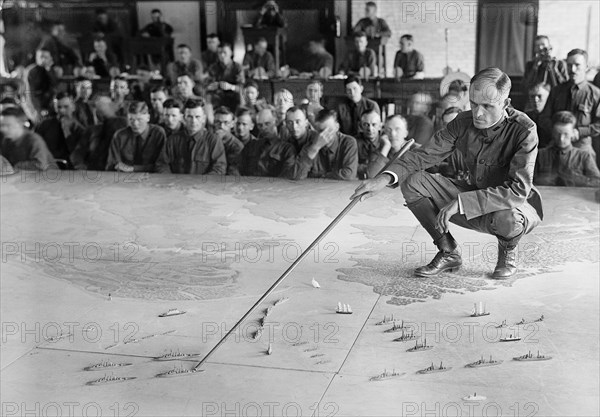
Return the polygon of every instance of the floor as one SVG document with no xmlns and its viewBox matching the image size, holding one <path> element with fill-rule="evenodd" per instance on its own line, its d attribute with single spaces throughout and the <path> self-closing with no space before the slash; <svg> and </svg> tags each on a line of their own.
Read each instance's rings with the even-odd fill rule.
<svg viewBox="0 0 600 417">
<path fill-rule="evenodd" d="M 40 415 L 366 416 L 477 415 L 599 416 L 599 207 L 592 189 L 543 188 L 545 221 L 519 245 L 519 274 L 501 283 L 488 278 L 497 258 L 494 238 L 456 227 L 451 230 L 460 243 L 464 262 L 461 272 L 432 279 L 413 278 L 410 272 L 434 256 L 434 245 L 405 206 L 400 191 L 390 190 L 355 206 L 220 348 L 195 373 L 166 378 L 155 376 L 174 369 L 191 370 L 344 207 L 357 183 L 315 180 L 297 181 L 75 172 L 57 175 L 25 173 L 0 178 L 1 250 L 0 310 L 2 326 L 0 389 L 3 416 Z M 385 332 L 392 324 L 375 324 L 391 316 L 433 349 L 408 353 L 415 341 L 393 342 L 402 332 Z M 549 361 L 521 362 L 512 359 L 530 352 L 553 357 Z M 105 361 L 132 365 L 90 372 L 83 368 Z M 464 365 L 491 356 L 502 364 L 471 369 Z M 197 355 L 182 360 L 159 361 L 154 358 L 170 353 Z M 421 375 L 417 371 L 442 362 L 446 372 Z M 88 383 L 106 376 L 136 378 L 96 385 Z M 338 302 L 351 305 L 352 315 L 335 314 Z M 174 307 L 187 313 L 163 318 L 157 316 Z M 490 315 L 470 317 L 479 302 Z M 386 371 L 398 375 L 382 380 L 369 380 Z M 499 342 L 508 335 L 521 337 L 517 342 Z M 261 335 L 254 336 L 268 308 Z M 497 328 L 506 319 L 507 328 Z"/>
</svg>

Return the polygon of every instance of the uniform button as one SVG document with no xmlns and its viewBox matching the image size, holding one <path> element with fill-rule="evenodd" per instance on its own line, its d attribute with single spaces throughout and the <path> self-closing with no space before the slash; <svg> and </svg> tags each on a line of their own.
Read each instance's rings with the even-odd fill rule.
<svg viewBox="0 0 600 417">
<path fill-rule="evenodd" d="M 480 164 L 484 164 L 485 162 L 485 160 L 484 159 L 480 159 L 479 162 Z"/>
</svg>

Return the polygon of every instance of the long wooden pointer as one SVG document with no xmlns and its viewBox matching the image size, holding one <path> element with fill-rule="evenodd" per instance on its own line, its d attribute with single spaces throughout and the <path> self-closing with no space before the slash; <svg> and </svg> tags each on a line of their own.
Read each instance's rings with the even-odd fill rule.
<svg viewBox="0 0 600 417">
<path fill-rule="evenodd" d="M 237 322 L 219 341 L 198 363 L 193 369 L 195 371 L 214 353 L 241 324 L 277 287 L 295 268 L 310 252 L 339 222 L 360 200 L 363 194 L 355 197 L 327 227 L 288 268 L 254 304 Z M 408 151 L 415 141 L 411 138 L 400 150 L 395 158 L 391 159 L 380 172 L 384 171 L 395 161 Z"/>
</svg>

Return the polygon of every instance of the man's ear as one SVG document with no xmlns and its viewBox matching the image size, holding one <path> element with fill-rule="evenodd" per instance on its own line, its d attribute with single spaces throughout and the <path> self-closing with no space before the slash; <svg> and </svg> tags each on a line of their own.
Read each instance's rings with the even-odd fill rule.
<svg viewBox="0 0 600 417">
<path fill-rule="evenodd" d="M 509 107 L 511 103 L 511 99 L 510 98 L 506 98 L 504 101 L 504 110 L 508 108 Z"/>
</svg>

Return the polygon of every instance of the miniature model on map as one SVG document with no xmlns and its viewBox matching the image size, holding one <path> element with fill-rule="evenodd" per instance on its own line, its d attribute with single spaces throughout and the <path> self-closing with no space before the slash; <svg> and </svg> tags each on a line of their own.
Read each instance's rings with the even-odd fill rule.
<svg viewBox="0 0 600 417">
<path fill-rule="evenodd" d="M 501 364 L 504 361 L 500 360 L 493 360 L 491 354 L 488 361 L 485 360 L 482 354 L 481 359 L 480 359 L 474 362 L 467 364 L 466 367 L 474 368 L 481 367 L 485 367 L 497 365 Z"/>
<path fill-rule="evenodd" d="M 485 316 L 490 314 L 490 312 L 487 312 L 485 306 L 481 301 L 478 305 L 477 302 L 474 306 L 474 308 L 473 313 L 469 316 L 474 317 L 478 317 Z"/>
<path fill-rule="evenodd" d="M 339 302 L 338 301 L 338 305 L 336 311 L 337 314 L 351 314 L 353 313 L 351 308 L 349 304 L 343 304 Z"/>
<path fill-rule="evenodd" d="M 423 343 L 421 344 L 418 343 L 418 341 L 416 342 L 414 347 L 408 349 L 407 352 L 416 352 L 429 350 L 433 348 L 433 346 L 429 345 L 427 345 L 426 338 L 425 338 Z"/>
<path fill-rule="evenodd" d="M 518 357 L 514 357 L 513 359 L 517 361 L 543 361 L 552 359 L 552 357 L 550 356 L 540 355 L 539 350 L 538 351 L 536 356 L 534 356 L 529 350 L 528 354 Z"/>
<path fill-rule="evenodd" d="M 113 368 L 130 366 L 133 364 L 131 363 L 116 363 L 109 360 L 103 360 L 102 362 L 91 365 L 84 368 L 85 371 L 94 371 L 101 370 L 109 368 Z"/>
<path fill-rule="evenodd" d="M 120 377 L 112 375 L 109 376 L 105 375 L 105 376 L 96 380 L 90 381 L 86 384 L 89 385 L 100 385 L 112 383 L 123 382 L 134 379 L 136 379 L 136 377 Z"/>
<path fill-rule="evenodd" d="M 181 315 L 186 313 L 186 311 L 180 311 L 180 310 L 176 308 L 174 309 L 169 309 L 167 312 L 159 314 L 158 318 L 159 317 L 167 317 L 172 316 Z"/>
<path fill-rule="evenodd" d="M 195 358 L 199 356 L 199 354 L 190 354 L 182 353 L 178 351 L 173 351 L 171 350 L 170 352 L 154 358 L 155 360 L 160 361 L 178 360 L 181 359 Z"/>
<path fill-rule="evenodd" d="M 417 371 L 417 373 L 421 374 L 425 374 L 443 372 L 444 372 L 449 370 L 453 368 L 447 368 L 443 366 L 442 362 L 440 362 L 440 367 L 436 368 L 433 363 L 427 368 Z"/>
</svg>

